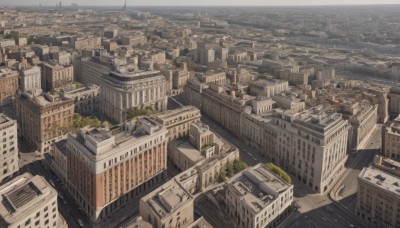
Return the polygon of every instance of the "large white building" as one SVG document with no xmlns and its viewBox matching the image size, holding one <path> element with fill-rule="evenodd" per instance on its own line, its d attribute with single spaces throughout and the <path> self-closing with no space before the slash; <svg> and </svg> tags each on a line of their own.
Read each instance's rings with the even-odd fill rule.
<svg viewBox="0 0 400 228">
<path fill-rule="evenodd" d="M 130 109 L 137 108 L 151 107 L 159 111 L 166 110 L 167 106 L 166 85 L 165 77 L 158 71 L 143 71 L 145 72 L 123 73 L 112 72 L 101 78 L 100 105 L 101 112 L 108 118 L 113 121 L 120 123 L 124 122 L 127 118 L 127 113 Z"/>
<path fill-rule="evenodd" d="M 18 157 L 18 144 L 17 129 L 17 125 L 16 121 L 11 119 L 4 114 L 0 114 L 0 141 L 2 145 L 0 149 L 1 158 L 2 160 L 0 164 L 0 182 L 5 178 L 10 176 L 19 170 Z"/>
<path fill-rule="evenodd" d="M 234 225 L 234 228 L 254 228 L 269 227 L 275 225 L 286 212 L 293 201 L 293 185 L 287 183 L 275 174 L 270 171 L 261 164 L 259 164 L 243 171 L 230 178 L 226 184 L 226 203 L 228 215 L 233 221 Z"/>
<path fill-rule="evenodd" d="M 22 92 L 26 92 L 36 90 L 40 90 L 41 88 L 41 68 L 37 66 L 33 66 L 25 69 L 22 69 L 20 72 L 20 88 Z"/>
<path fill-rule="evenodd" d="M 341 113 L 328 113 L 322 112 L 316 109 L 310 110 L 300 113 L 295 113 L 278 109 L 276 114 L 277 136 L 277 146 L 276 151 L 279 157 L 275 159 L 278 165 L 293 175 L 304 183 L 310 188 L 321 194 L 327 191 L 334 183 L 344 169 L 344 164 L 347 159 L 347 143 L 349 131 L 349 122 L 343 118 Z"/>
</svg>

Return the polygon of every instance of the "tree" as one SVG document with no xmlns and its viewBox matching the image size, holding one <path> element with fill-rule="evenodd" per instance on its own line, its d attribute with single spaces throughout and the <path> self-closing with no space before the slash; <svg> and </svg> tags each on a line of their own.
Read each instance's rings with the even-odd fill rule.
<svg viewBox="0 0 400 228">
<path fill-rule="evenodd" d="M 226 167 L 223 167 L 223 169 L 222 167 L 218 176 L 218 182 L 221 183 L 225 181 L 226 179 Z"/>
<path fill-rule="evenodd" d="M 246 163 L 240 160 L 235 160 L 233 163 L 233 168 L 235 172 L 236 173 L 237 173 L 247 168 L 249 166 Z"/>
<path fill-rule="evenodd" d="M 230 162 L 228 162 L 226 166 L 228 173 L 228 177 L 232 177 L 234 175 L 234 171 L 233 164 Z"/>
<path fill-rule="evenodd" d="M 268 163 L 264 165 L 266 166 L 265 167 L 274 173 L 279 176 L 286 182 L 289 184 L 291 184 L 292 183 L 291 178 L 288 174 L 279 167 L 272 163 Z"/>
</svg>

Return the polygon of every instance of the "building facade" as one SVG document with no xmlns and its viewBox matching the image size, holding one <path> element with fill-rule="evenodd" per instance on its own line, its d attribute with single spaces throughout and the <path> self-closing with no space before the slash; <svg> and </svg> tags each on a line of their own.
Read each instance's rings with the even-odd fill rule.
<svg viewBox="0 0 400 228">
<path fill-rule="evenodd" d="M 341 113 L 324 113 L 317 110 L 309 110 L 305 112 L 297 114 L 287 111 L 277 110 L 276 116 L 277 136 L 277 153 L 276 164 L 283 168 L 303 182 L 311 189 L 321 194 L 327 191 L 344 170 L 344 164 L 347 159 L 347 143 L 349 131 L 349 122 L 343 118 Z"/>
<path fill-rule="evenodd" d="M 77 203 L 90 218 L 94 222 L 102 221 L 115 211 L 121 208 L 151 187 L 166 178 L 168 132 L 165 128 L 148 118 L 144 118 L 135 123 L 125 123 L 109 130 L 103 129 L 86 129 L 82 130 L 76 134 L 69 134 L 67 141 L 67 175 L 70 186 L 69 190 Z"/>
<path fill-rule="evenodd" d="M 190 124 L 199 121 L 201 116 L 200 110 L 193 106 L 184 106 L 184 107 L 172 110 L 165 111 L 161 113 L 151 116 L 152 119 L 166 127 L 167 131 L 168 129 L 169 141 L 170 141 L 188 136 Z"/>
<path fill-rule="evenodd" d="M 22 92 L 26 92 L 36 90 L 40 90 L 41 88 L 41 68 L 37 66 L 34 66 L 20 70 L 20 79 L 19 77 L 20 84 L 20 89 Z"/>
<path fill-rule="evenodd" d="M 74 101 L 75 106 L 74 107 L 74 112 L 84 116 L 88 116 L 95 115 L 97 110 L 98 110 L 99 104 L 99 99 L 100 87 L 94 84 L 90 84 L 92 85 L 85 85 L 78 88 L 67 90 L 63 90 L 61 95 L 66 98 Z"/>
<path fill-rule="evenodd" d="M 11 102 L 11 98 L 17 93 L 18 89 L 18 72 L 5 69 L 0 69 L 0 104 L 4 104 L 10 102 Z"/>
<path fill-rule="evenodd" d="M 74 105 L 73 101 L 57 96 L 53 96 L 49 94 L 45 94 L 37 96 L 20 93 L 16 100 L 16 111 L 18 126 L 18 130 L 23 140 L 30 146 L 34 148 L 41 153 L 47 152 L 51 149 L 51 144 L 66 134 L 66 133 L 72 125 L 72 119 L 74 112 Z"/>
<path fill-rule="evenodd" d="M 382 127 L 382 154 L 387 157 L 394 160 L 399 161 L 400 161 L 400 149 L 399 151 L 400 145 L 400 116 L 399 116 L 391 122 L 388 123 Z"/>
<path fill-rule="evenodd" d="M 364 220 L 376 227 L 400 227 L 400 217 L 399 213 L 400 209 L 400 191 L 399 187 L 400 179 L 400 174 L 398 170 L 400 169 L 400 163 L 384 157 L 377 156 L 372 166 L 364 168 L 363 169 L 358 177 L 356 213 Z"/>
<path fill-rule="evenodd" d="M 0 114 L 0 139 L 2 143 L 2 147 L 0 148 L 0 152 L 2 155 L 2 161 L 0 164 L 0 183 L 6 178 L 11 176 L 19 170 L 18 145 L 17 128 L 17 124 L 15 120 L 13 120 L 4 114 Z"/>
<path fill-rule="evenodd" d="M 234 226 L 236 228 L 249 228 L 274 227 L 283 215 L 287 214 L 288 209 L 293 201 L 293 185 L 287 183 L 275 174 L 270 171 L 261 164 L 256 165 L 256 166 L 248 168 L 229 179 L 226 184 L 226 194 L 225 198 L 228 216 L 233 220 Z"/>
<path fill-rule="evenodd" d="M 145 72 L 141 72 L 129 74 L 123 74 L 112 72 L 106 77 L 102 77 L 100 96 L 100 112 L 107 118 L 118 123 L 121 123 L 127 120 L 127 112 L 131 109 L 136 108 L 140 109 L 146 107 L 151 107 L 159 111 L 163 111 L 167 109 L 166 83 L 163 75 L 161 75 L 159 71 L 149 71 Z"/>
<path fill-rule="evenodd" d="M 58 212 L 57 197 L 57 191 L 51 187 L 49 183 L 42 176 L 33 176 L 28 173 L 26 173 L 13 179 L 0 187 L 1 198 L 0 209 L 0 226 L 3 227 L 15 228 L 24 227 L 48 227 L 55 228 L 62 227 L 62 222 Z"/>
<path fill-rule="evenodd" d="M 46 90 L 47 91 L 51 91 L 62 87 L 74 81 L 74 74 L 73 65 L 69 65 L 63 66 L 55 62 L 49 62 L 43 64 L 43 69 L 42 74 L 43 72 L 42 83 L 42 89 Z"/>
</svg>

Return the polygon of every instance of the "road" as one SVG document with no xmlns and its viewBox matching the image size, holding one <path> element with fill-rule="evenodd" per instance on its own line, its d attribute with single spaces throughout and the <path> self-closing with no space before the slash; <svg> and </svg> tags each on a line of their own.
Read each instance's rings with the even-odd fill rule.
<svg viewBox="0 0 400 228">
<path fill-rule="evenodd" d="M 339 197 L 337 198 L 342 205 L 349 210 L 354 213 L 355 208 L 356 204 L 357 182 L 357 178 L 364 167 L 366 167 L 372 162 L 375 155 L 380 152 L 381 146 L 381 125 L 378 125 L 375 129 L 373 134 L 370 139 L 368 144 L 366 144 L 364 148 L 357 152 L 352 163 L 350 163 L 347 171 L 343 179 L 337 184 L 340 188 L 334 195 Z"/>
</svg>

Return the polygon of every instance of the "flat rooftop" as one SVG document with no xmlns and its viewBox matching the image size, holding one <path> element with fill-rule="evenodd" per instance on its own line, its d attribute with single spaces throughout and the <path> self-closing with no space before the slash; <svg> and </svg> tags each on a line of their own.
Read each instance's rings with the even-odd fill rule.
<svg viewBox="0 0 400 228">
<path fill-rule="evenodd" d="M 264 209 L 268 205 L 275 201 L 279 196 L 279 194 L 291 187 L 291 186 L 278 177 L 266 168 L 265 168 L 263 164 L 260 164 L 253 167 L 247 169 L 231 178 L 228 183 L 242 199 L 242 202 L 250 208 L 257 213 Z"/>
<path fill-rule="evenodd" d="M 175 211 L 182 206 L 189 203 L 193 201 L 193 197 L 183 188 L 179 184 L 174 178 L 168 182 L 150 194 L 148 199 L 144 201 L 148 204 L 148 205 L 160 218 L 164 218 Z"/>
<path fill-rule="evenodd" d="M 192 146 L 189 141 L 188 141 L 184 139 L 183 140 L 179 140 L 175 142 L 175 145 L 178 150 L 188 158 L 192 161 L 194 162 L 202 160 L 205 157 L 201 155 L 201 152 Z"/>
<path fill-rule="evenodd" d="M 359 176 L 363 181 L 368 182 L 376 187 L 386 191 L 388 191 L 399 196 L 400 196 L 400 177 L 386 172 L 373 166 L 369 166 L 371 167 L 364 168 L 362 171 Z"/>
<path fill-rule="evenodd" d="M 24 218 L 31 215 L 32 211 L 35 211 L 36 208 L 48 203 L 51 200 L 56 200 L 57 193 L 47 182 L 43 177 L 39 176 L 33 176 L 28 173 L 26 173 L 13 179 L 0 187 L 0 215 L 7 224 L 13 224 L 16 222 L 20 221 Z"/>
</svg>

